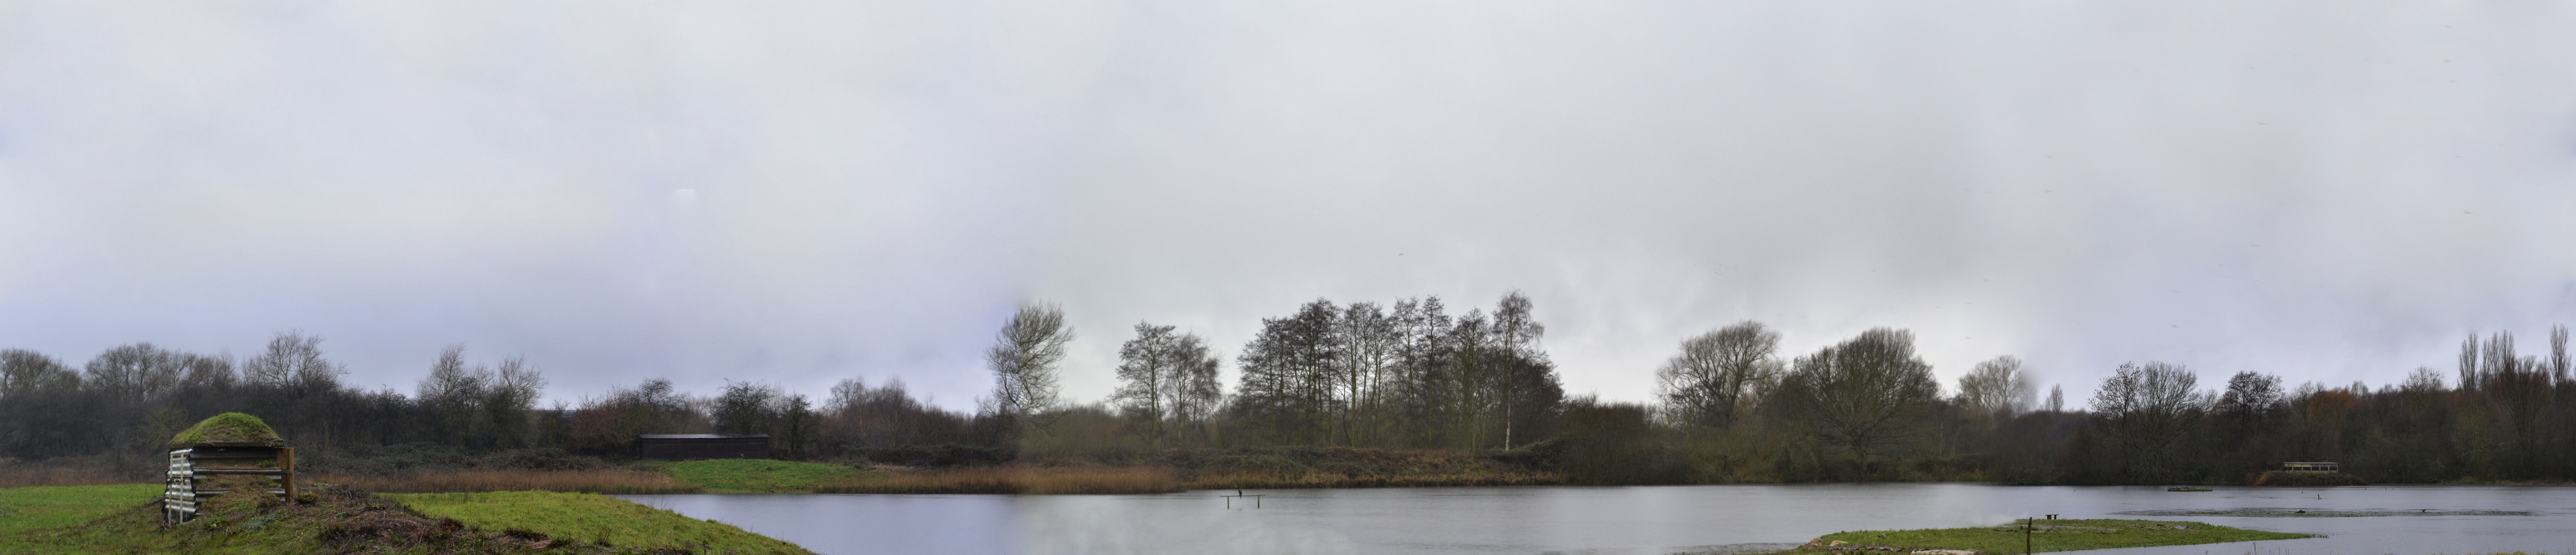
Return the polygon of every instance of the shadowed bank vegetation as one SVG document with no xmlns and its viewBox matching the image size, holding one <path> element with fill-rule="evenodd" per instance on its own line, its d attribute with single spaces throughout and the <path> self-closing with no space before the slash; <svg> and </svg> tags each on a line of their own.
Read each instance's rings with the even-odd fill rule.
<svg viewBox="0 0 2576 555">
<path fill-rule="evenodd" d="M 2566 329 L 2553 329 L 2546 355 L 2521 355 L 2510 333 L 2469 338 L 2452 373 L 2420 367 L 2404 384 L 2292 385 L 2256 370 L 2207 381 L 2185 365 L 2153 361 L 2123 365 L 2072 407 L 2055 386 L 2045 396 L 2022 361 L 2005 355 L 1975 365 L 1945 384 L 1918 354 L 1914 334 L 1874 328 L 1806 353 L 1781 353 L 1779 333 L 1749 321 L 1686 338 L 1654 373 L 1658 386 L 1652 403 L 1616 403 L 1565 394 L 1542 342 L 1546 330 L 1531 299 L 1514 292 L 1487 307 L 1452 315 L 1438 297 L 1342 304 L 1319 299 L 1262 321 L 1253 339 L 1230 356 L 1186 329 L 1139 322 L 1118 349 L 1116 393 L 1088 404 L 1062 398 L 1057 383 L 1072 331 L 1056 307 L 1032 304 L 1001 326 L 986 357 L 996 387 L 972 414 L 923 404 L 897 382 L 842 381 L 819 400 L 756 382 L 735 382 L 704 396 L 656 379 L 541 409 L 543 372 L 519 357 L 473 363 L 458 345 L 435 354 L 412 393 L 348 388 L 314 336 L 284 332 L 251 358 L 178 352 L 140 342 L 108 349 L 77 368 L 35 351 L 0 350 L 0 483 L 49 484 L 153 479 L 161 441 L 207 415 L 236 411 L 258 415 L 296 447 L 305 472 L 402 491 L 471 491 L 512 487 L 580 491 L 673 491 L 703 482 L 633 461 L 638 433 L 767 433 L 778 458 L 903 476 L 797 477 L 795 484 L 938 483 L 1031 491 L 1093 471 L 976 469 L 1140 468 L 1098 474 L 1102 483 L 1154 483 L 1164 471 L 1182 487 L 1342 487 L 1432 485 L 1727 483 L 1882 480 L 2089 484 L 2254 483 L 2286 461 L 2341 461 L 2346 479 L 2372 482 L 2551 481 L 2576 476 L 2576 380 L 2569 376 Z M 2278 474 L 2269 483 L 2316 482 Z M 802 489 L 771 484 L 750 491 Z"/>
<path fill-rule="evenodd" d="M 314 488 L 306 499 L 289 503 L 268 496 L 223 495 L 201 505 L 199 517 L 182 525 L 163 527 L 154 485 L 0 489 L 0 499 L 15 507 L 37 506 L 36 519 L 0 518 L 0 553 L 86 554 L 135 553 L 220 554 L 327 553 L 668 555 L 716 553 L 811 555 L 800 547 L 731 527 L 598 495 L 530 492 L 377 496 L 349 486 L 327 485 Z"/>
</svg>

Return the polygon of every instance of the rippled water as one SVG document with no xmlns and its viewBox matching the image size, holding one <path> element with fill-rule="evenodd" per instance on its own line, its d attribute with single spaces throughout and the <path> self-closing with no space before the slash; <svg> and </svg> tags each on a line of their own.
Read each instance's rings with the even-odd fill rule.
<svg viewBox="0 0 2576 555">
<path fill-rule="evenodd" d="M 2327 534 L 2329 538 L 2095 551 L 2105 555 L 2297 554 L 2576 553 L 2576 487 L 2394 487 L 2309 489 L 2223 488 L 2213 492 L 2170 492 L 2146 487 L 2024 487 L 1957 484 L 1867 484 L 1849 485 L 1449 488 L 1261 491 L 1257 510 L 1216 496 L 1233 491 L 1131 496 L 958 496 L 739 494 L 621 496 L 695 517 L 732 523 L 830 555 L 914 553 L 1076 554 L 1366 553 L 1371 554 L 1629 554 L 1726 553 L 1775 549 L 1834 531 L 1992 525 L 2025 516 L 2171 518 L 2256 529 Z M 2130 516 L 2158 512 L 2194 516 Z"/>
</svg>

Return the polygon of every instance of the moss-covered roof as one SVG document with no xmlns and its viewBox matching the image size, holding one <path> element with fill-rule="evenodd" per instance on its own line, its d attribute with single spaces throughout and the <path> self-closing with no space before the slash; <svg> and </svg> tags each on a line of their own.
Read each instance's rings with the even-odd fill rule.
<svg viewBox="0 0 2576 555">
<path fill-rule="evenodd" d="M 239 446 L 282 447 L 286 444 L 272 429 L 257 417 L 242 413 L 230 412 L 211 417 L 174 436 L 166 446 L 173 449 L 204 446 Z"/>
</svg>

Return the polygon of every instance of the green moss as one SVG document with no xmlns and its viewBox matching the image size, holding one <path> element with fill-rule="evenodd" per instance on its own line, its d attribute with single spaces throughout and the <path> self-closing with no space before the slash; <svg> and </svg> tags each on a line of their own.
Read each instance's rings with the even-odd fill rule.
<svg viewBox="0 0 2576 555">
<path fill-rule="evenodd" d="M 2316 537 L 2309 534 L 2267 532 L 2212 525 L 2198 522 L 2113 519 L 2088 519 L 2080 520 L 2041 520 L 2027 535 L 2019 522 L 2003 525 L 1968 528 L 1840 532 L 1819 537 L 1808 544 L 1783 553 L 1825 553 L 1829 551 L 1886 547 L 1899 551 L 1917 549 L 1944 549 L 1975 550 L 1986 553 L 2015 553 L 2024 551 L 2026 539 L 2031 551 L 2040 552 L 2294 539 Z"/>
<path fill-rule="evenodd" d="M 681 549 L 704 553 L 811 555 L 808 551 L 790 543 L 752 533 L 727 524 L 690 518 L 676 513 L 597 494 L 522 491 L 516 492 L 417 494 L 382 494 L 422 514 L 437 518 L 451 518 L 473 527 L 488 530 L 515 530 L 543 534 L 550 537 L 586 541 L 609 541 L 619 548 L 632 550 Z"/>
<path fill-rule="evenodd" d="M 847 466 L 762 459 L 709 459 L 692 461 L 654 463 L 681 480 L 703 487 L 712 492 L 797 492 L 810 491 L 816 483 L 828 479 L 859 474 L 863 472 Z"/>
<path fill-rule="evenodd" d="M 242 413 L 228 412 L 211 417 L 181 432 L 172 438 L 167 447 L 174 449 L 202 445 L 284 447 L 286 443 L 272 429 L 257 417 Z"/>
</svg>

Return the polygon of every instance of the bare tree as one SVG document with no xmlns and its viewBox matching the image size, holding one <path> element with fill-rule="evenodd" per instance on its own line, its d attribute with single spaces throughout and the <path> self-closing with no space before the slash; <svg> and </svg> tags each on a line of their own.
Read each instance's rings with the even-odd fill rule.
<svg viewBox="0 0 2576 555">
<path fill-rule="evenodd" d="M 1896 450 L 1912 440 L 1921 417 L 1939 395 L 1940 387 L 1931 374 L 1931 366 L 1916 355 L 1910 331 L 1878 328 L 1796 360 L 1783 382 L 1782 393 L 1797 409 L 1818 439 L 1850 450 L 1866 470 L 1872 454 Z"/>
<path fill-rule="evenodd" d="M 428 374 L 416 385 L 416 397 L 423 407 L 433 413 L 440 425 L 434 428 L 444 441 L 462 445 L 471 445 L 484 429 L 477 415 L 481 411 L 487 383 L 491 378 L 491 370 L 481 365 L 468 366 L 462 356 L 464 345 L 454 344 L 443 348 Z"/>
<path fill-rule="evenodd" d="M 1775 355 L 1781 335 L 1757 322 L 1747 320 L 1684 340 L 1678 353 L 1657 370 L 1658 392 L 1677 421 L 1685 426 L 1730 427 L 1752 394 L 1765 382 L 1776 380 L 1781 369 Z"/>
<path fill-rule="evenodd" d="M 80 374 L 58 360 L 35 351 L 16 349 L 0 350 L 0 400 L 20 399 L 45 391 L 65 391 L 77 388 L 81 380 Z"/>
<path fill-rule="evenodd" d="M 1207 423 L 1224 401 L 1223 386 L 1219 377 L 1221 357 L 1213 354 L 1200 337 L 1194 334 L 1179 336 L 1174 349 L 1177 354 L 1178 372 L 1175 377 L 1172 411 L 1179 426 L 1190 434 L 1186 437 L 1202 442 L 1208 440 Z"/>
<path fill-rule="evenodd" d="M 2045 403 L 2045 410 L 2052 413 L 2060 412 L 2064 412 L 2064 398 L 2062 390 L 2062 386 L 2053 384 L 2049 395 Z"/>
<path fill-rule="evenodd" d="M 181 386 L 207 389 L 218 391 L 229 391 L 238 381 L 234 363 L 228 354 L 209 356 L 181 352 L 179 365 L 185 370 L 180 380 Z"/>
<path fill-rule="evenodd" d="M 243 370 L 246 378 L 253 384 L 274 387 L 290 388 L 302 392 L 326 390 L 337 385 L 338 376 L 346 374 L 342 367 L 325 359 L 318 345 L 323 338 L 303 334 L 299 329 L 278 333 L 269 344 L 266 351 L 245 361 Z"/>
<path fill-rule="evenodd" d="M 540 370 L 526 363 L 523 356 L 513 355 L 503 360 L 485 384 L 483 405 L 494 445 L 515 446 L 527 443 L 529 436 L 528 417 L 547 384 Z"/>
<path fill-rule="evenodd" d="M 2001 417 L 2008 417 L 2033 408 L 2036 392 L 2022 361 L 2016 357 L 2005 355 L 1981 362 L 1959 378 L 1959 402 L 1970 409 Z"/>
<path fill-rule="evenodd" d="M 1059 307 L 1051 303 L 1037 303 L 1021 307 L 996 335 L 994 344 L 986 353 L 987 368 L 995 374 L 996 384 L 991 398 L 986 401 L 994 416 L 1041 426 L 1058 405 L 1059 383 L 1058 367 L 1065 356 L 1065 347 L 1075 336 Z"/>
<path fill-rule="evenodd" d="M 1376 438 L 1368 434 L 1379 428 L 1382 404 L 1378 390 L 1392 366 L 1399 338 L 1395 321 L 1375 303 L 1356 302 L 1345 307 L 1342 316 L 1333 322 L 1333 332 L 1342 348 L 1337 351 L 1335 386 L 1340 389 L 1345 408 L 1342 423 L 1345 444 L 1356 445 L 1373 442 Z"/>
<path fill-rule="evenodd" d="M 108 395 L 112 398 L 125 403 L 139 403 L 158 396 L 177 386 L 181 375 L 180 361 L 174 353 L 143 342 L 109 348 L 86 364 L 85 384 Z"/>
<path fill-rule="evenodd" d="M 2564 325 L 2554 325 L 2551 331 L 2549 360 L 2548 364 L 2553 381 L 2560 383 L 2566 383 L 2570 380 L 2571 364 L 2568 348 L 2570 337 L 2569 329 Z"/>
<path fill-rule="evenodd" d="M 2151 361 L 2145 365 L 2123 364 L 2097 390 L 2090 404 L 2093 426 L 2113 443 L 2125 477 L 2136 482 L 2151 482 L 2167 479 L 2180 464 L 2182 440 L 2208 411 L 2214 400 L 2209 393 L 2195 391 L 2196 376 L 2182 365 Z"/>
<path fill-rule="evenodd" d="M 1120 351 L 1120 364 L 1115 371 L 1122 384 L 1112 394 L 1111 401 L 1135 420 L 1149 446 L 1160 446 L 1174 400 L 1175 387 L 1183 370 L 1174 326 L 1157 326 L 1141 322 L 1135 326 L 1136 337 L 1122 344 Z"/>
<path fill-rule="evenodd" d="M 2229 379 L 2227 391 L 2218 399 L 2215 409 L 2218 414 L 2241 425 L 2259 424 L 2279 415 L 2284 409 L 2285 395 L 2279 384 L 2281 380 L 2278 376 L 2248 371 L 2235 374 Z"/>
</svg>

